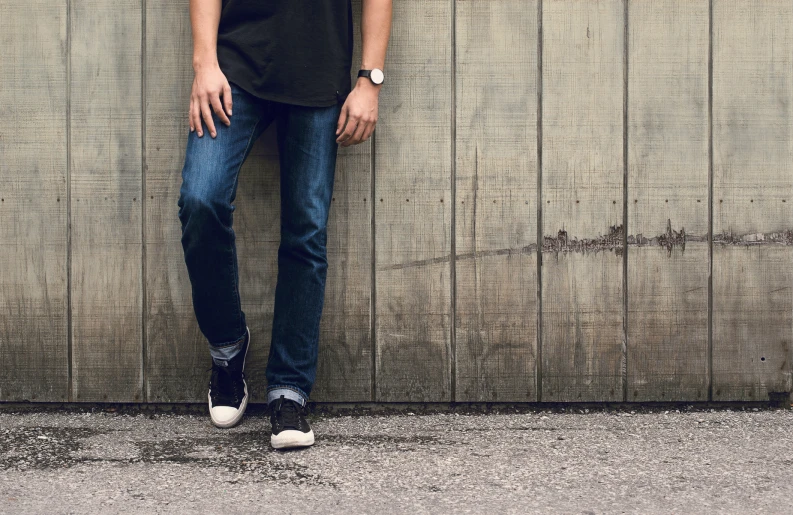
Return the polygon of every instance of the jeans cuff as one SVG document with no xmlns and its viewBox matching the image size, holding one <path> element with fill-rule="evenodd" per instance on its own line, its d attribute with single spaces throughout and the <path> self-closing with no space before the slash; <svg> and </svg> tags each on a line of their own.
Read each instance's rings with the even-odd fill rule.
<svg viewBox="0 0 793 515">
<path fill-rule="evenodd" d="M 240 351 L 244 343 L 247 336 L 247 327 L 246 329 L 246 333 L 239 339 L 230 343 L 219 345 L 220 346 L 209 344 L 210 354 L 215 364 L 224 367 L 228 366 L 228 361 L 235 357 Z"/>
<path fill-rule="evenodd" d="M 308 396 L 303 391 L 298 388 L 284 385 L 285 386 L 276 386 L 268 387 L 267 392 L 267 400 L 268 404 L 282 396 L 282 395 L 287 399 L 293 400 L 297 402 L 302 406 L 305 406 Z"/>
</svg>

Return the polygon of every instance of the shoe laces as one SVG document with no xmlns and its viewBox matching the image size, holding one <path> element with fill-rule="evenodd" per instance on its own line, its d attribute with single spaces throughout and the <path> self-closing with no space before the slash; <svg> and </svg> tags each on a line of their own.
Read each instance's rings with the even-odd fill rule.
<svg viewBox="0 0 793 515">
<path fill-rule="evenodd" d="M 283 395 L 275 401 L 274 410 L 276 417 L 279 421 L 282 428 L 300 429 L 301 425 L 300 417 L 304 412 L 305 408 L 296 402 L 290 399 L 286 399 Z"/>
<path fill-rule="evenodd" d="M 211 370 L 210 389 L 212 393 L 213 405 L 226 406 L 224 405 L 238 406 L 241 402 L 244 395 L 244 386 L 242 380 L 244 377 L 244 373 L 241 374 L 240 380 L 235 380 L 226 368 L 214 365 L 208 370 Z"/>
</svg>

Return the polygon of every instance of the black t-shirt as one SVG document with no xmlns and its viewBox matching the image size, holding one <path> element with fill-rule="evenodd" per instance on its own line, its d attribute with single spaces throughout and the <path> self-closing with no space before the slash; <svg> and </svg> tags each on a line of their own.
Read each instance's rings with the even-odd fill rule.
<svg viewBox="0 0 793 515">
<path fill-rule="evenodd" d="M 329 106 L 344 100 L 351 90 L 351 68 L 353 44 L 352 8 L 350 0 L 223 0 L 218 32 L 217 53 L 219 66 L 227 79 L 256 96 L 275 101 L 306 106 Z"/>
</svg>

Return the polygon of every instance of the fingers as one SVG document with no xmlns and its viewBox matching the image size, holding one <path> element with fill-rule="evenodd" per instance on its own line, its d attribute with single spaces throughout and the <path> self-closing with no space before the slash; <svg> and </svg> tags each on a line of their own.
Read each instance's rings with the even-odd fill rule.
<svg viewBox="0 0 793 515">
<path fill-rule="evenodd" d="M 196 98 L 192 105 L 192 110 L 193 128 L 197 133 L 199 137 L 203 136 L 204 132 L 204 127 L 201 118 L 201 108 L 200 103 Z"/>
<path fill-rule="evenodd" d="M 368 139 L 374 131 L 377 120 L 377 106 L 369 107 L 365 101 L 363 107 L 360 101 L 354 101 L 355 97 L 350 94 L 342 107 L 337 125 L 336 133 L 337 135 L 336 142 L 342 146 L 346 147 L 360 143 Z"/>
<path fill-rule="evenodd" d="M 361 139 L 361 143 L 369 139 L 374 131 L 376 123 L 370 123 L 369 125 L 368 123 L 366 130 L 363 135 Z"/>
<path fill-rule="evenodd" d="M 211 110 L 209 105 L 208 98 L 203 98 L 200 102 L 200 108 L 204 123 L 206 123 L 208 129 L 210 134 L 214 138 L 216 135 L 216 131 L 213 120 L 211 114 Z M 199 131 L 199 136 L 202 136 L 202 131 Z"/>
<path fill-rule="evenodd" d="M 357 126 L 351 136 L 341 144 L 345 147 L 357 144 L 362 141 L 362 137 L 366 130 L 369 124 L 365 121 L 359 119 Z"/>
<path fill-rule="evenodd" d="M 360 114 L 352 110 L 348 114 L 347 125 L 337 139 L 338 143 L 345 147 L 361 143 L 369 138 L 374 130 L 377 119 L 376 111 L 370 113 Z"/>
<path fill-rule="evenodd" d="M 346 102 L 342 108 L 340 114 L 339 119 L 337 123 L 336 133 L 337 137 L 336 142 L 339 143 L 340 141 L 340 133 L 344 128 L 347 122 L 348 118 L 348 110 Z"/>
<path fill-rule="evenodd" d="M 201 129 L 200 119 L 198 111 L 197 104 L 192 96 L 191 97 L 188 115 L 190 131 L 193 132 L 199 129 L 199 136 L 200 134 L 200 127 Z"/>
<path fill-rule="evenodd" d="M 223 100 L 225 111 L 229 116 L 233 115 L 232 114 L 232 95 L 230 86 L 227 81 L 223 90 Z"/>
<path fill-rule="evenodd" d="M 229 127 L 230 122 L 224 110 L 220 99 L 218 95 L 210 97 L 210 103 L 213 110 L 218 116 L 225 125 Z"/>
<path fill-rule="evenodd" d="M 344 144 L 352 137 L 354 132 L 358 126 L 358 121 L 351 117 L 347 120 L 347 124 L 343 131 L 337 139 L 337 143 L 339 143 L 343 146 L 348 146 Z"/>
<path fill-rule="evenodd" d="M 360 129 L 359 136 L 365 128 L 363 123 L 361 114 L 354 108 L 349 108 L 346 102 L 342 109 L 342 113 L 337 131 L 338 136 L 336 142 L 345 147 L 355 143 L 354 136 Z M 341 124 L 343 118 L 345 123 L 346 124 Z"/>
</svg>

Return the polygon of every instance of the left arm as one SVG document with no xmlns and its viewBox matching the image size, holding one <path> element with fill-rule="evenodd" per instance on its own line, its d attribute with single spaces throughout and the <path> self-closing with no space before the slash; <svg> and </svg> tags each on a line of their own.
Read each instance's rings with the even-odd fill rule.
<svg viewBox="0 0 793 515">
<path fill-rule="evenodd" d="M 378 116 L 379 92 L 383 85 L 374 85 L 368 77 L 358 77 L 353 89 L 347 97 L 342 107 L 336 130 L 337 137 L 336 142 L 346 147 L 360 143 L 368 139 L 374 131 Z M 375 68 L 384 69 L 384 65 L 390 32 L 392 13 L 392 0 L 362 0 L 362 18 L 361 25 L 362 47 L 362 70 Z"/>
</svg>

